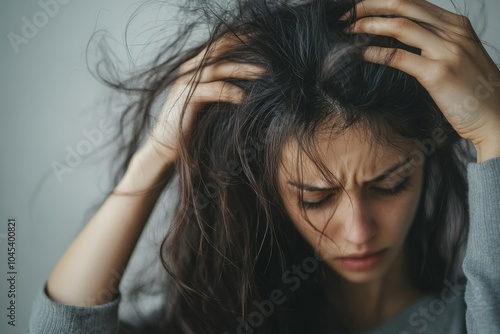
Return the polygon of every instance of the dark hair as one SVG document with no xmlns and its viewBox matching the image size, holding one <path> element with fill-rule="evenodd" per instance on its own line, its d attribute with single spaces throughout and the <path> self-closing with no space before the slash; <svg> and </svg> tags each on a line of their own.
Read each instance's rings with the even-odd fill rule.
<svg viewBox="0 0 500 334">
<path fill-rule="evenodd" d="M 391 67 L 365 62 L 360 54 L 367 44 L 402 48 L 415 53 L 421 52 L 388 37 L 346 34 L 343 30 L 350 22 L 339 22 L 339 17 L 354 6 L 355 0 L 268 1 L 264 0 L 234 1 L 223 6 L 211 1 L 189 1 L 184 10 L 210 27 L 209 38 L 198 45 L 181 51 L 196 25 L 194 21 L 185 26 L 145 71 L 118 82 L 102 78 L 108 85 L 136 97 L 122 114 L 119 136 L 125 136 L 127 125 L 132 131 L 119 153 L 125 159 L 114 183 L 119 180 L 149 130 L 157 102 L 174 83 L 180 65 L 223 36 L 240 42 L 213 62 L 224 60 L 261 65 L 269 71 L 255 80 L 227 80 L 245 90 L 246 96 L 243 104 L 213 103 L 204 106 L 183 145 L 174 169 L 179 177 L 180 195 L 173 220 L 162 244 L 162 262 L 170 278 L 164 290 L 169 292 L 164 309 L 145 332 L 178 333 L 235 333 L 245 323 L 249 324 L 248 333 L 315 333 L 320 331 L 320 316 L 325 300 L 315 278 L 322 271 L 316 270 L 293 291 L 282 275 L 305 260 L 315 256 L 313 249 L 295 228 L 286 214 L 278 190 L 278 173 L 283 146 L 288 139 L 296 139 L 302 149 L 328 174 L 315 150 L 315 136 L 327 123 L 329 131 L 339 134 L 356 124 L 361 125 L 371 140 L 397 147 L 394 136 L 400 136 L 420 143 L 418 155 L 425 156 L 423 189 L 419 207 L 408 237 L 413 284 L 424 291 L 435 291 L 441 288 L 445 279 L 454 279 L 460 275 L 461 257 L 468 228 L 466 164 L 472 158 L 467 146 L 450 125 L 427 92 L 415 78 Z M 281 292 L 280 305 L 269 304 L 277 292 Z"/>
</svg>

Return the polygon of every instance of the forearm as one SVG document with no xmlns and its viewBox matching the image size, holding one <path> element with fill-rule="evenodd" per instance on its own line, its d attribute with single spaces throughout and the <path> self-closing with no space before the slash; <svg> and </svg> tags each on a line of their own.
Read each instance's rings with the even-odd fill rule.
<svg viewBox="0 0 500 334">
<path fill-rule="evenodd" d="M 469 189 L 468 195 L 470 220 L 466 252 L 462 267 L 467 280 L 465 292 L 467 333 L 500 333 L 500 291 L 500 268 L 498 260 L 500 256 L 500 249 L 499 245 L 500 233 L 500 157 L 493 157 L 482 162 L 468 164 L 467 169 Z"/>
<path fill-rule="evenodd" d="M 50 298 L 60 303 L 74 305 L 94 305 L 106 303 L 116 296 L 120 279 L 143 229 L 160 194 L 164 187 L 158 187 L 159 182 L 172 177 L 173 159 L 159 159 L 152 150 L 145 146 L 133 158 L 124 176 L 115 189 L 76 238 L 54 268 L 48 280 L 47 287 L 47 293 Z M 155 191 L 143 191 L 155 187 Z M 124 195 L 119 193 L 131 193 L 132 195 Z M 141 195 L 133 195 L 138 191 Z"/>
</svg>

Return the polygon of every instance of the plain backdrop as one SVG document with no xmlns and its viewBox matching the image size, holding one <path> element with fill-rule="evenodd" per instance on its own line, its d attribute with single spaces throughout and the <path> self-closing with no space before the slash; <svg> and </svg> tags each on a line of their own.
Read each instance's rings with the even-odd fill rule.
<svg viewBox="0 0 500 334">
<path fill-rule="evenodd" d="M 141 12 L 130 27 L 131 62 L 123 50 L 125 28 L 131 16 L 140 5 L 142 1 L 120 0 L 59 0 L 57 8 L 43 5 L 56 1 L 44 0 L 0 1 L 0 107 L 0 189 L 1 193 L 0 212 L 0 333 L 24 333 L 27 329 L 33 298 L 42 287 L 55 264 L 88 219 L 91 207 L 102 199 L 110 184 L 109 174 L 112 146 L 102 145 L 112 135 L 101 126 L 105 119 L 106 99 L 111 92 L 98 82 L 88 71 L 85 57 L 87 45 L 92 35 L 104 31 L 114 39 L 113 45 L 126 64 L 140 63 L 152 55 L 142 51 L 142 46 L 158 37 L 167 36 L 166 31 L 175 26 L 166 7 L 152 7 Z M 480 8 L 481 1 L 469 1 L 466 8 L 481 39 L 500 49 L 500 20 L 500 0 L 485 0 L 485 9 Z M 16 327 L 7 325 L 7 245 L 6 241 L 7 221 L 10 217 L 17 219 L 16 244 Z M 54 169 L 54 163 L 64 163 L 69 150 L 91 150 L 81 161 L 74 161 L 72 171 L 58 176 Z M 103 141 L 89 147 L 85 147 L 86 134 L 101 131 Z M 431 1 L 452 11 L 454 6 L 447 0 Z M 500 63 L 492 48 L 487 47 L 495 62 Z M 133 260 L 140 264 L 143 257 L 136 252 Z M 463 10 L 465 0 L 456 0 L 458 7 Z M 150 236 L 159 235 L 162 231 L 156 230 Z M 31 23 L 36 29 L 28 29 Z"/>
</svg>

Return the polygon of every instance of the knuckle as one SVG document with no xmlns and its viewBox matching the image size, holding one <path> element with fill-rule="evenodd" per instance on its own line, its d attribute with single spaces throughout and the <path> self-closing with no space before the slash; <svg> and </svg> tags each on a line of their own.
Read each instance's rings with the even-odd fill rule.
<svg viewBox="0 0 500 334">
<path fill-rule="evenodd" d="M 210 88 L 208 93 L 210 97 L 211 100 L 217 101 L 223 99 L 227 94 L 228 96 L 228 84 L 222 81 L 216 81 L 218 82 L 214 82 L 210 83 Z"/>
<path fill-rule="evenodd" d="M 202 73 L 199 75 L 202 75 L 204 80 L 210 80 L 215 77 L 216 77 L 217 73 L 217 68 L 213 66 L 203 66 L 201 70 Z"/>
<path fill-rule="evenodd" d="M 391 60 L 391 63 L 395 65 L 397 65 L 405 61 L 406 56 L 406 52 L 400 49 L 396 49 Z"/>
<path fill-rule="evenodd" d="M 214 92 L 219 93 L 221 93 L 227 90 L 228 90 L 228 84 L 222 81 L 216 81 L 218 82 L 214 82 L 213 85 Z"/>
<path fill-rule="evenodd" d="M 455 55 L 460 56 L 462 56 L 463 55 L 465 50 L 463 48 L 460 44 L 453 43 L 449 43 L 447 46 L 448 50 Z"/>
<path fill-rule="evenodd" d="M 451 64 L 450 64 L 446 62 L 435 65 L 432 71 L 431 76 L 432 77 L 434 81 L 440 81 L 447 80 L 451 75 L 453 71 Z"/>
<path fill-rule="evenodd" d="M 395 30 L 406 30 L 412 26 L 412 22 L 410 20 L 403 18 L 396 18 L 392 20 L 394 27 Z"/>
</svg>

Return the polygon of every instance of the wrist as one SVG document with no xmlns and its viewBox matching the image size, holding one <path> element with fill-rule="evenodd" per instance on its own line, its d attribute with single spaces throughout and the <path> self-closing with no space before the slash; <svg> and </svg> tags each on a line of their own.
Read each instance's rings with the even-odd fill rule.
<svg viewBox="0 0 500 334">
<path fill-rule="evenodd" d="M 480 144 L 476 145 L 474 145 L 477 153 L 477 163 L 480 163 L 493 158 L 500 157 L 500 138 L 490 142 L 484 142 Z"/>
<path fill-rule="evenodd" d="M 133 193 L 134 192 L 146 192 L 152 188 L 158 186 L 171 176 L 170 172 L 175 163 L 175 157 L 173 154 L 169 155 L 162 155 L 148 142 L 135 153 L 132 158 L 126 171 L 124 176 L 115 189 L 116 191 L 121 192 Z"/>
<path fill-rule="evenodd" d="M 151 139 L 148 139 L 146 143 L 135 153 L 133 159 L 142 161 L 146 163 L 155 165 L 157 168 L 165 170 L 175 163 L 177 159 L 177 155 L 175 151 L 162 146 Z"/>
</svg>

